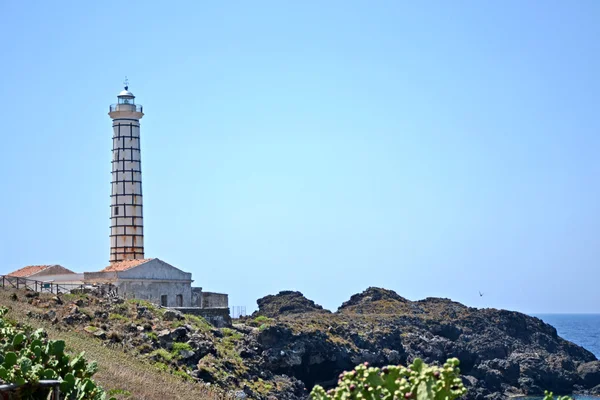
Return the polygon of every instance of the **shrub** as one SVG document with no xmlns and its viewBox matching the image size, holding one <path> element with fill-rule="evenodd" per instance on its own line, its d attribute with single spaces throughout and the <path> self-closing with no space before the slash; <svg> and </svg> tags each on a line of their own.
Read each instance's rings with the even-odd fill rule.
<svg viewBox="0 0 600 400">
<path fill-rule="evenodd" d="M 326 392 L 321 386 L 315 386 L 310 395 L 311 400 L 380 399 L 398 400 L 403 399 L 426 400 L 453 400 L 467 393 L 460 377 L 459 360 L 451 357 L 442 367 L 428 366 L 421 360 L 417 358 L 409 368 L 398 366 L 389 366 L 381 368 L 368 367 L 368 362 L 358 366 L 352 371 L 340 374 L 338 386 Z M 545 392 L 544 400 L 554 400 L 553 393 Z M 557 397 L 557 400 L 573 400 L 568 396 Z"/>
<path fill-rule="evenodd" d="M 352 371 L 341 374 L 337 387 L 326 392 L 321 386 L 315 386 L 310 395 L 312 400 L 320 400 L 333 399 L 337 400 L 354 398 L 359 399 L 406 399 L 429 400 L 453 400 L 465 394 L 466 390 L 460 378 L 458 366 L 459 362 L 455 357 L 447 361 L 443 367 L 428 366 L 421 360 L 417 358 L 409 368 L 398 366 L 389 366 L 381 368 L 368 367 L 368 363 L 358 366 Z"/>
</svg>

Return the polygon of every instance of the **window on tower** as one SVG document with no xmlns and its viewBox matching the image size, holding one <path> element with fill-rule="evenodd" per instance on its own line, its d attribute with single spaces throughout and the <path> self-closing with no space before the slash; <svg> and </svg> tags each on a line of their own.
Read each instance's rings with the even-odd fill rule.
<svg viewBox="0 0 600 400">
<path fill-rule="evenodd" d="M 119 214 L 119 207 L 117 206 L 118 207 L 114 207 L 114 215 L 118 216 Z"/>
</svg>

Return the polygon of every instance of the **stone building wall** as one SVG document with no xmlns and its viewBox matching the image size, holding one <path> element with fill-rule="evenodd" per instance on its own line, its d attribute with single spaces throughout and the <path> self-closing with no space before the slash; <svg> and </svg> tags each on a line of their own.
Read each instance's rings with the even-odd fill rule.
<svg viewBox="0 0 600 400">
<path fill-rule="evenodd" d="M 202 292 L 201 303 L 201 308 L 228 308 L 228 295 L 219 293 L 207 292 Z"/>
<path fill-rule="evenodd" d="M 155 304 L 167 307 L 191 307 L 191 288 L 189 283 L 181 282 L 158 281 L 148 280 L 119 280 L 113 284 L 117 287 L 119 296 L 129 299 L 135 298 L 149 301 Z"/>
<path fill-rule="evenodd" d="M 191 289 L 192 293 L 192 297 L 191 306 L 194 307 L 201 307 L 202 303 L 202 288 L 200 287 L 192 287 Z"/>
</svg>

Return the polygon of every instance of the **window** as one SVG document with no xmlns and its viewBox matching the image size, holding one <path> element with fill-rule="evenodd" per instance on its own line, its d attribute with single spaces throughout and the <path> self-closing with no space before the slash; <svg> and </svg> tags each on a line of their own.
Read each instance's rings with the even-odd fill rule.
<svg viewBox="0 0 600 400">
<path fill-rule="evenodd" d="M 183 296 L 180 294 L 179 293 L 176 297 L 176 303 L 177 307 L 183 307 Z"/>
<path fill-rule="evenodd" d="M 118 103 L 121 104 L 134 104 L 134 98 L 130 97 L 119 97 L 118 99 Z"/>
<path fill-rule="evenodd" d="M 167 299 L 167 295 L 161 295 L 161 306 L 166 307 L 167 307 L 168 302 Z"/>
<path fill-rule="evenodd" d="M 115 207 L 114 210 L 114 215 L 118 216 L 119 214 L 119 207 Z"/>
</svg>

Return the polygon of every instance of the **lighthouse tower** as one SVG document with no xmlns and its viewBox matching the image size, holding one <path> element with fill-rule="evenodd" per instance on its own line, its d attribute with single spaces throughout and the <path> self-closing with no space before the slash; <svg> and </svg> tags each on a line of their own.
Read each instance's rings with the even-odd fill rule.
<svg viewBox="0 0 600 400">
<path fill-rule="evenodd" d="M 110 105 L 109 115 L 113 122 L 111 198 L 110 253 L 110 263 L 114 262 L 144 258 L 143 229 L 143 214 L 140 145 L 140 119 L 144 116 L 142 106 L 135 103 L 135 97 L 128 89 L 128 84 L 126 79 L 124 90 L 119 93 L 117 104 Z"/>
</svg>

